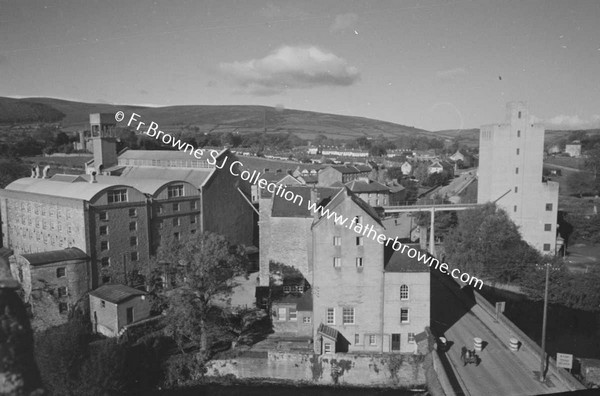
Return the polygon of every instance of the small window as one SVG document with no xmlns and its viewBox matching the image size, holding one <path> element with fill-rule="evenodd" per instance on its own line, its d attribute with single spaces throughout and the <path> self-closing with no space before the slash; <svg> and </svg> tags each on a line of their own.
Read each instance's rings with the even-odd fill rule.
<svg viewBox="0 0 600 396">
<path fill-rule="evenodd" d="M 551 245 L 549 244 L 544 244 L 543 246 L 543 250 L 546 251 L 550 251 Z"/>
<path fill-rule="evenodd" d="M 107 221 L 108 219 L 108 213 L 107 211 L 103 211 L 99 213 L 99 220 L 103 221 Z"/>
<path fill-rule="evenodd" d="M 107 241 L 101 241 L 100 245 L 100 249 L 101 251 L 105 251 L 109 249 L 109 242 Z"/>
<path fill-rule="evenodd" d="M 173 235 L 175 240 L 177 240 L 177 242 L 180 238 L 180 234 L 179 232 L 175 232 Z"/>
<path fill-rule="evenodd" d="M 327 324 L 330 325 L 328 324 L 334 325 L 335 323 L 335 308 L 327 308 L 327 312 L 326 316 Z"/>
<path fill-rule="evenodd" d="M 286 308 L 278 308 L 278 320 L 281 321 L 285 321 L 286 319 Z"/>
<path fill-rule="evenodd" d="M 137 222 L 135 221 L 133 221 L 129 223 L 129 231 L 136 231 L 137 229 Z"/>
<path fill-rule="evenodd" d="M 128 201 L 127 196 L 127 190 L 125 189 L 119 189 L 115 190 L 112 190 L 107 193 L 108 203 L 113 203 L 126 202 Z"/>
<path fill-rule="evenodd" d="M 104 300 L 101 300 L 101 307 L 104 308 L 105 308 L 106 304 Z"/>
<path fill-rule="evenodd" d="M 514 191 L 516 193 L 518 193 L 518 188 L 519 187 L 515 186 Z"/>
<path fill-rule="evenodd" d="M 520 120 L 522 113 L 520 110 L 518 113 L 518 117 Z"/>
<path fill-rule="evenodd" d="M 60 302 L 58 306 L 60 315 L 61 314 L 66 313 L 68 311 L 68 307 L 67 303 L 63 302 Z"/>
<path fill-rule="evenodd" d="M 179 203 L 173 203 L 172 208 L 173 211 L 176 212 L 180 210 L 180 206 Z"/>
<path fill-rule="evenodd" d="M 360 344 L 360 334 L 355 334 L 354 340 L 354 344 L 356 345 Z"/>
<path fill-rule="evenodd" d="M 290 293 L 292 290 L 291 286 L 283 286 L 283 289 L 284 293 Z"/>
<path fill-rule="evenodd" d="M 180 219 L 177 217 L 176 217 L 172 219 L 172 225 L 175 227 L 180 226 Z"/>
<path fill-rule="evenodd" d="M 334 236 L 333 239 L 333 245 L 336 246 L 341 246 L 341 237 L 337 236 Z"/>
<path fill-rule="evenodd" d="M 376 335 L 369 335 L 369 345 L 377 345 L 377 342 Z"/>
<path fill-rule="evenodd" d="M 136 217 L 137 215 L 137 209 L 135 208 L 130 208 L 129 211 L 129 217 Z"/>
<path fill-rule="evenodd" d="M 99 235 L 107 235 L 108 233 L 108 226 L 104 225 L 99 227 Z"/>
<path fill-rule="evenodd" d="M 339 257 L 334 257 L 333 260 L 333 264 L 334 268 L 341 268 L 341 258 Z"/>
<path fill-rule="evenodd" d="M 343 308 L 343 323 L 344 325 L 349 324 L 354 324 L 355 322 L 355 313 L 354 308 Z"/>
<path fill-rule="evenodd" d="M 130 253 L 130 257 L 131 261 L 138 261 L 138 252 L 136 251 Z"/>
<path fill-rule="evenodd" d="M 401 308 L 400 317 L 400 322 L 403 323 L 408 323 L 409 321 L 409 309 L 407 308 Z"/>
<path fill-rule="evenodd" d="M 331 343 L 325 343 L 324 346 L 324 353 L 327 354 L 331 354 L 332 352 L 332 347 Z"/>
<path fill-rule="evenodd" d="M 190 224 L 196 224 L 197 220 L 196 215 L 190 215 Z"/>
<path fill-rule="evenodd" d="M 363 237 L 356 237 L 356 246 L 363 246 Z"/>
<path fill-rule="evenodd" d="M 184 195 L 184 190 L 183 185 L 176 185 L 174 186 L 169 186 L 168 189 L 168 198 L 172 198 L 185 196 Z"/>
<path fill-rule="evenodd" d="M 196 229 L 192 229 L 190 232 L 191 234 L 195 234 L 196 233 Z"/>
<path fill-rule="evenodd" d="M 197 200 L 193 200 L 192 202 L 191 200 L 191 209 L 193 210 L 197 210 L 198 208 L 198 202 Z"/>
<path fill-rule="evenodd" d="M 354 221 L 355 224 L 362 224 L 362 216 L 358 215 L 359 216 L 355 216 Z"/>
<path fill-rule="evenodd" d="M 297 310 L 294 308 L 290 308 L 289 311 L 289 321 L 297 321 Z"/>
<path fill-rule="evenodd" d="M 363 258 L 361 257 L 357 257 L 356 260 L 356 267 L 359 268 L 363 268 Z"/>
<path fill-rule="evenodd" d="M 157 212 L 158 214 L 162 214 L 163 213 L 163 209 L 162 205 L 158 204 L 160 205 L 157 205 Z"/>
<path fill-rule="evenodd" d="M 57 289 L 57 293 L 58 297 L 65 297 L 67 294 L 67 288 L 63 286 L 58 288 Z"/>
<path fill-rule="evenodd" d="M 519 169 L 517 166 L 515 169 L 515 174 L 519 174 Z"/>
<path fill-rule="evenodd" d="M 138 240 L 136 236 L 132 236 L 131 238 L 130 236 L 130 246 L 137 246 L 138 242 Z"/>
<path fill-rule="evenodd" d="M 517 205 L 514 205 L 514 209 L 513 207 L 515 213 L 516 211 L 517 213 Z"/>
<path fill-rule="evenodd" d="M 402 285 L 400 288 L 400 299 L 403 300 L 408 300 L 409 298 L 409 287 L 406 285 Z"/>
<path fill-rule="evenodd" d="M 313 321 L 312 320 L 311 316 L 304 316 L 303 319 L 303 323 L 308 324 L 309 324 Z"/>
<path fill-rule="evenodd" d="M 552 225 L 550 224 L 545 224 L 544 226 L 544 230 L 547 231 L 551 231 L 552 229 Z"/>
<path fill-rule="evenodd" d="M 60 267 L 56 269 L 56 274 L 57 278 L 61 278 L 66 276 L 66 271 L 65 267 Z"/>
<path fill-rule="evenodd" d="M 408 333 L 408 343 L 414 344 L 415 342 L 415 334 L 413 333 Z"/>
<path fill-rule="evenodd" d="M 552 211 L 553 209 L 553 204 L 551 203 L 546 203 L 546 211 Z"/>
<path fill-rule="evenodd" d="M 110 258 L 108 257 L 103 257 L 101 260 L 101 265 L 102 267 L 106 267 L 110 266 Z"/>
</svg>

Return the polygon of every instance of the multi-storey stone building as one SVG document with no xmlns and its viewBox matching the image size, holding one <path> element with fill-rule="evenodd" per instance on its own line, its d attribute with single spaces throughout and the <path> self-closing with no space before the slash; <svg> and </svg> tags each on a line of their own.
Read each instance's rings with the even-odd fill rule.
<svg viewBox="0 0 600 396">
<path fill-rule="evenodd" d="M 542 125 L 532 123 L 525 102 L 512 102 L 507 104 L 506 115 L 506 123 L 481 126 L 480 132 L 480 142 L 478 180 L 478 203 L 493 202 L 505 210 L 513 221 L 518 226 L 525 241 L 543 253 L 555 254 L 557 230 L 558 183 L 543 180 L 544 129 Z"/>
</svg>

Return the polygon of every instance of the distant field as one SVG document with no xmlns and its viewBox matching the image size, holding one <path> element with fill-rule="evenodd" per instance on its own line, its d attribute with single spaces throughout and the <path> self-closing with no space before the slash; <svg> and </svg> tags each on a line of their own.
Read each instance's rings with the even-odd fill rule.
<svg viewBox="0 0 600 396">
<path fill-rule="evenodd" d="M 585 158 L 579 158 L 565 157 L 557 156 L 555 157 L 549 157 L 544 160 L 544 163 L 548 164 L 552 164 L 562 166 L 578 169 L 583 169 L 585 162 Z"/>
</svg>

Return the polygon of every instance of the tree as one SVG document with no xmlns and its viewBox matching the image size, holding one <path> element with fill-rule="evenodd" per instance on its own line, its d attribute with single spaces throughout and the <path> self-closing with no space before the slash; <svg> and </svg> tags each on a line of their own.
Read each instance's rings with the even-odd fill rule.
<svg viewBox="0 0 600 396">
<path fill-rule="evenodd" d="M 4 160 L 0 160 L 0 188 L 4 188 L 13 181 L 20 178 L 25 177 L 29 175 L 30 169 L 24 164 L 19 161 L 13 160 L 6 160 L 2 159 Z"/>
<path fill-rule="evenodd" d="M 466 272 L 481 276 L 488 276 L 498 281 L 511 282 L 519 278 L 526 269 L 539 262 L 540 258 L 538 252 L 523 240 L 516 225 L 512 222 L 504 210 L 497 208 L 494 204 L 490 203 L 479 208 L 458 212 L 458 225 L 449 231 L 444 241 L 444 246 L 448 262 Z"/>
<path fill-rule="evenodd" d="M 169 298 L 169 307 L 167 311 L 167 331 L 172 334 L 182 352 L 187 345 L 192 345 L 198 346 L 205 357 L 210 353 L 210 347 L 217 337 L 215 325 L 216 301 L 230 295 L 236 283 L 234 278 L 245 273 L 244 265 L 246 261 L 245 253 L 243 248 L 231 245 L 224 237 L 213 233 L 206 232 L 201 234 L 195 234 L 182 241 L 171 240 L 163 247 L 159 248 L 158 255 L 159 260 L 168 263 L 177 274 L 177 278 L 180 285 Z"/>
</svg>

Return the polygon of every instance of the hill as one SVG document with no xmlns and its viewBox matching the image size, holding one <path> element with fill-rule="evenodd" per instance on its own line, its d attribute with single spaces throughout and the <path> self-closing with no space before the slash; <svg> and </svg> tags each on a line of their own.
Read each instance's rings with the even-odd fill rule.
<svg viewBox="0 0 600 396">
<path fill-rule="evenodd" d="M 150 107 L 77 102 L 50 98 L 32 98 L 22 99 L 0 98 L 0 103 L 6 103 L 5 107 L 0 107 L 0 119 L 32 119 L 31 113 L 23 104 L 40 106 L 64 115 L 59 121 L 65 130 L 76 130 L 86 128 L 90 113 L 100 112 L 113 113 L 121 109 L 128 116 L 133 111 L 141 115 L 141 119 L 147 122 L 154 121 L 165 131 L 179 130 L 183 128 L 191 129 L 201 132 L 258 132 L 266 130 L 270 132 L 293 133 L 304 139 L 311 139 L 320 133 L 332 138 L 376 137 L 382 135 L 388 138 L 411 135 L 444 138 L 451 137 L 441 133 L 436 133 L 417 128 L 366 118 L 288 109 L 280 109 L 264 106 L 232 105 L 215 106 L 203 105 L 190 105 L 159 107 Z"/>
<path fill-rule="evenodd" d="M 20 100 L 0 97 L 0 124 L 31 123 L 53 123 L 62 120 L 65 116 L 65 114 L 50 105 L 24 99 Z"/>
</svg>

